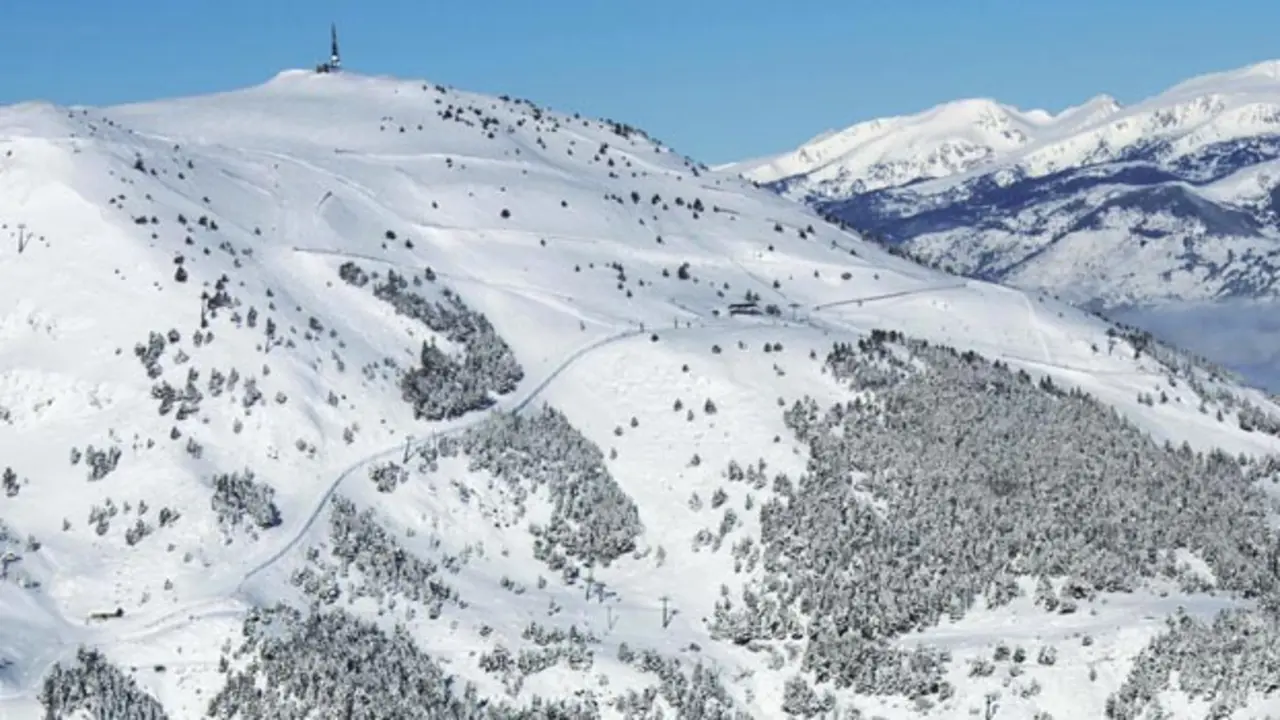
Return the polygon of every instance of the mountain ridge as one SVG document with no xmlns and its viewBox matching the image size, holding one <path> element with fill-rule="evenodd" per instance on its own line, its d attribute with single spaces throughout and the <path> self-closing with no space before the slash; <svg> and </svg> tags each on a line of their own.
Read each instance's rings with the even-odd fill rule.
<svg viewBox="0 0 1280 720">
<path fill-rule="evenodd" d="M 775 169 L 774 164 L 796 155 L 810 156 L 810 147 L 847 134 L 855 137 L 869 130 L 903 131 L 904 127 L 925 125 L 924 131 L 945 135 L 931 142 L 946 143 L 946 133 L 957 134 L 975 127 L 988 130 L 1015 123 L 1039 131 L 1042 137 L 1023 138 L 999 148 L 994 138 L 986 138 L 992 162 L 1010 161 L 1027 166 L 1028 173 L 1039 174 L 1053 171 L 1052 159 L 1037 163 L 1034 158 L 1019 158 L 1018 153 L 1037 149 L 1062 152 L 1051 146 L 1077 133 L 1101 131 L 1100 125 L 1113 125 L 1112 132 L 1123 132 L 1135 124 L 1131 121 L 1108 121 L 1114 115 L 1156 115 L 1146 122 L 1151 128 L 1196 122 L 1196 112 L 1212 111 L 1215 120 L 1235 98 L 1246 100 L 1236 111 L 1249 110 L 1250 92 L 1275 93 L 1277 60 L 1232 70 L 1213 73 L 1187 80 L 1151 97 L 1125 107 L 1105 92 L 1055 113 L 1039 109 L 1023 110 L 989 98 L 968 98 L 945 102 L 916 113 L 865 120 L 844 129 L 831 129 L 800 145 L 797 150 L 752 161 L 722 165 L 718 167 L 763 184 L 782 183 L 803 174 L 817 179 L 802 191 L 830 198 L 848 194 L 848 189 L 823 186 L 822 179 L 841 170 L 856 176 L 868 175 L 870 163 L 854 157 L 843 157 L 862 148 L 849 148 L 816 167 Z M 924 168 L 914 168 L 894 185 L 910 184 L 924 180 L 935 180 L 959 173 L 931 174 Z M 877 190 L 890 185 L 866 182 L 859 191 Z M 1269 114 L 1255 119 L 1271 126 Z M 1070 123 L 1063 121 L 1074 120 L 1083 112 L 1084 120 Z M 1078 160 L 1069 166 L 1083 165 Z M 1169 112 L 1160 112 L 1170 105 Z M 1133 142 L 1132 135 L 1124 141 Z"/>
<path fill-rule="evenodd" d="M 211 717 L 636 717 L 952 716 L 998 705 L 1007 713 L 1097 717 L 1105 708 L 1198 707 L 1196 687 L 1155 687 L 1127 665 L 1144 650 L 1219 639 L 1201 619 L 1226 609 L 1227 628 L 1265 616 L 1250 607 L 1276 591 L 1261 570 L 1278 541 L 1262 522 L 1277 482 L 1265 458 L 1280 448 L 1280 406 L 1264 395 L 1145 337 L 1049 298 L 926 269 L 825 221 L 809 208 L 705 169 L 631 127 L 419 81 L 289 71 L 246 91 L 108 108 L 0 108 L 0 449 L 6 493 L 0 535 L 6 554 L 0 597 L 0 706 L 8 716 Z M 1088 497 L 1131 518 L 1138 541 L 1093 542 L 1113 517 L 1082 527 L 1076 505 Z M 1176 600 L 1192 613 L 1174 630 L 1161 624 Z M 1230 695 L 1238 707 L 1266 711 L 1276 700 Z M 1246 672 L 1230 687 L 1266 689 Z"/>
</svg>

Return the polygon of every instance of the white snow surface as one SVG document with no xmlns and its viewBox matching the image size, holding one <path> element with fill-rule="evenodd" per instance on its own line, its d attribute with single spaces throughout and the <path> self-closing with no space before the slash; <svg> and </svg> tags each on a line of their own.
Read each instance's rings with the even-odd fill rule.
<svg viewBox="0 0 1280 720">
<path fill-rule="evenodd" d="M 219 648 L 236 637 L 245 607 L 294 597 L 288 578 L 307 547 L 323 540 L 326 502 L 336 491 L 376 511 L 397 537 L 436 535 L 451 548 L 482 547 L 485 555 L 454 580 L 471 606 L 409 625 L 419 643 L 458 674 L 498 693 L 474 657 L 497 638 L 516 648 L 528 620 L 590 627 L 605 640 L 593 674 L 557 669 L 530 679 L 523 692 L 566 695 L 579 687 L 611 692 L 638 685 L 639 675 L 611 659 L 619 642 L 685 653 L 692 642 L 731 679 L 730 691 L 757 717 L 777 717 L 785 669 L 771 671 L 756 654 L 710 639 L 705 624 L 722 583 L 739 583 L 725 555 L 691 550 L 689 539 L 707 521 L 687 506 L 690 491 L 710 496 L 729 458 L 799 474 L 806 460 L 782 424 L 777 398 L 839 401 L 845 394 L 809 356 L 875 328 L 893 329 L 997 358 L 1097 396 L 1163 440 L 1250 454 L 1275 452 L 1280 441 L 1198 412 L 1199 399 L 1150 358 L 1108 352 L 1104 322 L 1049 298 L 923 269 L 825 223 L 804 207 L 731 177 L 696 172 L 697 165 L 637 134 L 622 138 L 607 123 L 535 110 L 532 105 L 397 79 L 291 71 L 243 91 L 119 107 L 85 108 L 33 103 L 0 108 L 0 462 L 30 481 L 4 503 L 4 523 L 43 544 L 21 562 L 39 587 L 0 586 L 0 717 L 40 718 L 35 696 L 43 673 L 87 643 L 126 668 L 178 718 L 200 718 L 217 686 Z M 447 490 L 452 479 L 484 489 L 481 475 L 446 463 L 437 484 L 422 482 L 383 496 L 362 478 L 369 462 L 398 454 L 406 442 L 477 422 L 482 412 L 446 424 L 416 421 L 394 385 L 360 371 L 389 357 L 411 362 L 429 333 L 336 276 L 346 259 L 370 270 L 433 271 L 471 306 L 485 313 L 522 362 L 527 378 L 499 409 L 550 402 L 613 458 L 608 468 L 641 510 L 644 549 L 666 548 L 667 562 L 625 558 L 603 572 L 619 600 L 608 608 L 557 582 L 520 596 L 497 589 L 503 576 L 532 588 L 540 572 L 523 527 L 501 528 Z M 1144 117 L 1105 98 L 1052 116 L 975 100 L 924 114 L 860 125 L 754 171 L 756 179 L 821 168 L 880 168 L 896 182 L 901 137 L 928 151 L 927 173 L 958 172 L 997 155 L 1051 158 L 1080 138 Z M 1017 604 L 936 631 L 956 648 L 957 695 L 931 712 L 934 717 L 964 717 L 990 688 L 962 677 L 966 654 L 987 653 L 994 634 L 1057 637 L 1090 631 L 1098 644 L 1064 651 L 1058 672 L 1035 671 L 1044 693 L 1007 709 L 1008 716 L 1093 717 L 1173 603 L 1134 595 L 1069 622 Z M 170 439 L 173 417 L 159 415 L 134 345 L 173 328 L 192 366 L 255 377 L 269 403 L 246 416 L 235 401 L 209 398 L 178 440 Z M 209 507 L 209 476 L 248 467 L 276 486 L 283 525 L 225 542 Z M 261 348 L 262 332 L 237 329 L 224 309 L 199 348 L 201 297 L 222 275 L 275 321 L 294 347 Z M 119 469 L 95 483 L 67 455 L 85 445 L 122 447 Z M 180 520 L 131 546 L 123 536 L 144 499 L 151 518 L 164 506 L 182 511 Z M 781 318 L 730 318 L 724 309 L 749 289 L 782 309 Z M 713 397 L 721 412 L 689 424 L 670 410 L 677 396 L 694 403 Z M 126 510 L 101 537 L 85 519 L 109 498 Z M 1216 115 L 1188 105 L 1186 131 L 1208 129 Z M 888 718 L 916 714 L 906 701 L 873 707 Z M 665 631 L 659 619 L 662 595 L 682 612 Z M 1164 388 L 1171 402 L 1148 408 L 1136 396 Z M 1255 390 L 1222 386 L 1270 410 L 1276 406 Z M 105 623 L 88 617 L 118 607 L 127 614 Z M 164 376 L 180 386 L 188 369 L 175 365 Z M 1245 102 L 1243 91 L 1222 95 L 1224 107 Z M 1078 678 L 1086 665 L 1100 670 L 1096 683 Z M 200 458 L 184 450 L 189 437 L 205 448 Z M 341 435 L 353 422 L 360 426 L 351 445 Z M 549 601 L 564 608 L 555 620 L 545 617 Z M 764 342 L 781 342 L 786 350 L 765 355 Z M 190 279 L 175 283 L 178 255 Z"/>
</svg>

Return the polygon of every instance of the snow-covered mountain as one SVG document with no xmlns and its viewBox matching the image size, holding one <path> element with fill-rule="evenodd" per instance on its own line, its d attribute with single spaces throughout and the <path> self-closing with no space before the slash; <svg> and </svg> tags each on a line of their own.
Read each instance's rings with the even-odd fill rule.
<svg viewBox="0 0 1280 720">
<path fill-rule="evenodd" d="M 1280 60 L 1195 78 L 1127 108 L 1104 95 L 1057 114 L 1019 110 L 987 100 L 967 100 L 943 105 L 916 115 L 876 120 L 820 136 L 792 153 L 722 168 L 806 201 L 929 262 L 962 274 L 1050 292 L 1073 302 L 1124 311 L 1131 321 L 1165 327 L 1170 313 L 1187 320 L 1211 314 L 1222 324 L 1238 325 L 1239 303 L 1266 300 L 1265 317 L 1280 309 L 1280 132 Z M 1252 339 L 1236 335 L 1205 337 L 1198 329 L 1173 336 L 1223 361 L 1241 367 L 1280 365 L 1280 350 L 1269 342 L 1264 353 L 1239 350 Z M 1280 387 L 1280 372 L 1260 377 Z"/>
<path fill-rule="evenodd" d="M 961 174 L 1005 160 L 1046 137 L 1068 135 L 1115 113 L 1120 106 L 1109 96 L 1099 96 L 1080 106 L 1053 115 L 1042 110 L 1025 111 L 987 99 L 968 99 L 944 104 L 916 115 L 884 118 L 857 124 L 844 130 L 826 132 L 787 154 L 717 167 L 718 171 L 732 171 L 761 183 L 784 183 L 788 194 L 837 199 L 932 178 Z"/>
<path fill-rule="evenodd" d="M 245 91 L 122 107 L 67 108 L 37 103 L 0 108 L 0 463 L 5 491 L 0 519 L 0 714 L 7 718 L 830 717 L 1130 717 L 1157 705 L 1185 718 L 1222 710 L 1278 713 L 1276 465 L 1264 458 L 1280 449 L 1280 406 L 1149 338 L 1049 298 L 923 268 L 823 221 L 810 209 L 740 180 L 711 173 L 630 127 L 422 82 L 291 71 Z"/>
</svg>

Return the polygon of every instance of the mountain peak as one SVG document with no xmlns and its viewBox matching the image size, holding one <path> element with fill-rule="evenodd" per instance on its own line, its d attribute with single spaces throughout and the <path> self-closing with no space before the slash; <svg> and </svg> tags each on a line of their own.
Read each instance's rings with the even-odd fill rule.
<svg viewBox="0 0 1280 720">
<path fill-rule="evenodd" d="M 825 186 L 822 192 L 839 192 L 856 187 L 860 192 L 925 177 L 943 177 L 990 161 L 1001 154 L 1024 145 L 1051 116 L 1042 111 L 1023 111 L 988 98 L 969 98 L 945 103 L 914 114 L 888 117 L 861 122 L 842 130 L 825 132 L 790 153 L 751 162 L 725 166 L 725 170 L 737 173 L 757 182 L 777 182 L 794 178 L 809 178 Z"/>
<path fill-rule="evenodd" d="M 953 121 L 960 121 L 979 122 L 990 117 L 1014 116 L 1023 114 L 1021 111 L 998 102 L 992 98 L 972 97 L 945 102 L 930 109 L 908 117 L 937 116 L 944 116 Z"/>
<path fill-rule="evenodd" d="M 1199 75 L 1176 84 L 1157 96 L 1154 100 L 1167 99 L 1211 93 L 1251 93 L 1266 92 L 1280 96 L 1280 59 L 1273 59 L 1239 68 Z"/>
<path fill-rule="evenodd" d="M 1054 117 L 1059 119 L 1069 114 L 1092 113 L 1113 113 L 1118 111 L 1124 106 L 1113 96 L 1106 93 L 1101 93 L 1090 98 L 1083 103 L 1066 109 Z"/>
</svg>

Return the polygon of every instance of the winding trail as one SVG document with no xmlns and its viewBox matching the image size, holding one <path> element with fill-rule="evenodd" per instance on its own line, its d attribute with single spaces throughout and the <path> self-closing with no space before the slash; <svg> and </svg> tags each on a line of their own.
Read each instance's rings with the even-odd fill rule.
<svg viewBox="0 0 1280 720">
<path fill-rule="evenodd" d="M 322 513 L 325 506 L 347 478 L 372 463 L 404 453 L 414 442 L 414 437 L 410 436 L 394 446 L 377 451 L 354 462 L 337 476 L 315 502 L 306 520 L 283 545 L 245 572 L 235 590 L 239 593 L 249 581 L 267 570 L 297 546 L 313 526 Z M 525 393 L 521 399 L 508 407 L 511 413 L 520 413 L 542 394 L 549 385 L 574 363 L 595 350 L 639 335 L 644 332 L 638 329 L 620 332 L 602 338 L 580 348 L 566 357 L 540 382 Z M 488 410 L 474 413 L 448 424 L 431 435 L 436 438 L 456 434 L 481 423 L 495 413 L 505 410 L 504 404 L 500 404 Z"/>
<path fill-rule="evenodd" d="M 279 547 L 244 571 L 233 588 L 216 592 L 194 603 L 145 620 L 139 624 L 113 623 L 107 628 L 67 627 L 75 632 L 58 633 L 57 643 L 35 657 L 19 672 L 22 679 L 17 689 L 0 695 L 0 701 L 29 696 L 53 665 L 72 655 L 79 646 L 104 646 L 148 639 L 195 621 L 215 617 L 231 617 L 243 614 L 244 603 L 236 601 L 250 581 L 268 570 L 299 545 L 321 516 L 327 504 L 346 479 L 372 463 L 403 453 L 407 443 L 414 444 L 411 436 L 392 447 L 380 449 L 353 462 L 333 479 L 315 501 L 306 519 Z M 514 402 L 500 402 L 492 408 L 452 421 L 443 422 L 431 436 L 437 437 L 459 433 L 484 421 L 496 412 L 522 413 L 561 375 L 578 360 L 603 347 L 645 334 L 643 330 L 632 329 L 605 336 L 579 348 L 562 359 L 546 376 Z"/>
<path fill-rule="evenodd" d="M 241 592 L 249 581 L 269 569 L 298 545 L 320 517 L 326 505 L 344 482 L 355 473 L 373 463 L 404 453 L 416 441 L 413 435 L 393 446 L 377 451 L 354 462 L 336 476 L 314 503 L 306 520 L 285 543 L 245 572 L 236 586 L 235 593 Z M 492 414 L 506 410 L 513 413 L 521 413 L 545 391 L 547 387 L 576 362 L 596 350 L 644 334 L 645 330 L 633 329 L 606 336 L 584 346 L 568 355 L 537 384 L 524 393 L 521 399 L 510 405 L 502 403 L 486 411 L 474 413 L 456 421 L 446 423 L 430 435 L 436 438 L 460 433 L 488 419 Z M 848 300 L 815 307 L 816 309 L 858 302 L 869 302 L 956 288 L 956 284 L 942 287 L 917 289 Z M 737 324 L 730 319 L 719 323 L 709 324 L 701 323 L 683 329 L 700 331 Z M 805 319 L 802 324 L 825 330 L 833 329 L 832 324 Z M 834 326 L 847 332 L 854 328 Z"/>
</svg>

